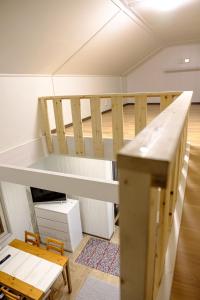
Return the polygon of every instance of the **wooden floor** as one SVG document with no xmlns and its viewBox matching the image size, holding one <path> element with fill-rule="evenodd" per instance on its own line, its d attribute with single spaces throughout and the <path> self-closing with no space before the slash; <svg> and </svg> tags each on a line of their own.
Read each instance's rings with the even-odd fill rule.
<svg viewBox="0 0 200 300">
<path fill-rule="evenodd" d="M 191 147 L 191 155 L 189 171 L 189 176 L 187 182 L 186 198 L 184 207 L 183 218 L 181 226 L 181 232 L 179 241 L 174 280 L 171 300 L 200 300 L 200 196 L 200 147 L 196 146 Z M 73 254 L 67 253 L 70 258 L 70 266 L 72 279 L 73 291 L 71 295 L 68 294 L 67 287 L 63 286 L 62 277 L 58 279 L 54 287 L 54 299 L 63 299 L 70 300 L 74 299 L 87 277 L 91 275 L 117 285 L 119 285 L 119 278 L 111 275 L 106 274 L 96 270 L 88 268 L 79 264 L 75 263 L 76 258 L 79 254 L 90 237 L 85 234 L 84 238 L 78 248 Z M 193 145 L 200 145 L 200 105 L 194 103 L 191 107 L 189 119 L 189 124 L 188 139 Z M 124 107 L 124 120 L 125 138 L 134 138 L 134 105 L 128 105 Z M 111 126 L 111 113 L 109 112 L 103 114 L 103 137 L 111 137 L 112 133 Z M 150 122 L 155 116 L 159 114 L 159 105 L 148 105 L 148 122 Z M 83 121 L 83 130 L 85 136 L 91 136 L 91 120 Z M 118 226 L 111 241 L 115 243 L 119 243 L 119 232 Z M 72 127 L 66 128 L 66 132 L 69 136 L 74 132 Z M 90 300 L 96 300 L 94 299 L 87 299 Z"/>
<path fill-rule="evenodd" d="M 200 300 L 200 146 L 191 146 L 189 166 L 189 171 L 187 181 L 186 192 L 180 233 L 178 247 L 177 257 L 176 261 L 173 285 L 172 289 L 171 300 Z"/>
<path fill-rule="evenodd" d="M 188 139 L 191 143 L 196 144 L 200 144 L 200 104 L 193 104 L 191 107 L 189 117 L 189 124 Z M 124 137 L 127 139 L 132 139 L 135 135 L 135 114 L 134 105 L 129 105 L 124 106 Z M 102 114 L 102 123 L 103 137 L 112 137 L 112 121 L 111 112 L 107 112 Z M 159 105 L 154 104 L 152 105 L 148 105 L 147 117 L 147 124 L 160 113 L 160 109 Z M 83 132 L 84 136 L 92 136 L 91 124 L 91 120 L 89 119 L 83 122 Z M 66 128 L 66 135 L 73 135 L 73 126 L 71 126 Z"/>
</svg>

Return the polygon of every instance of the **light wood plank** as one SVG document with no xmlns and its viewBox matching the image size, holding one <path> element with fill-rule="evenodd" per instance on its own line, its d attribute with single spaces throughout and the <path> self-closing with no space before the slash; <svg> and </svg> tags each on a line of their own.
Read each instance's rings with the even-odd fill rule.
<svg viewBox="0 0 200 300">
<path fill-rule="evenodd" d="M 59 145 L 60 153 L 62 154 L 66 154 L 68 153 L 67 142 L 66 144 L 65 133 L 65 128 L 63 118 L 62 101 L 61 99 L 55 99 L 57 100 L 53 100 L 54 113 L 56 126 L 56 131 Z"/>
<path fill-rule="evenodd" d="M 73 128 L 74 134 L 75 146 L 76 154 L 80 155 L 84 155 L 85 152 L 84 145 L 83 135 L 82 124 L 81 109 L 80 98 L 75 98 L 71 99 L 71 108 L 72 112 Z"/>
<path fill-rule="evenodd" d="M 13 290 L 17 292 L 19 292 L 23 295 L 28 299 L 37 300 L 41 300 L 44 295 L 44 293 L 39 289 L 35 288 L 35 287 L 20 280 L 16 278 L 1 271 L 0 272 L 0 283 L 5 286 L 8 287 L 12 287 Z"/>
<path fill-rule="evenodd" d="M 116 155 L 119 150 L 123 147 L 123 142 L 124 138 L 123 131 L 123 101 L 122 97 L 112 97 L 112 126 L 113 144 L 113 152 L 114 156 Z"/>
<path fill-rule="evenodd" d="M 145 287 L 146 281 L 148 238 L 149 202 L 151 181 L 151 175 L 139 172 L 134 172 L 129 169 L 124 168 L 120 168 L 120 183 L 119 187 L 120 197 L 120 255 L 121 277 L 121 300 L 131 300 L 135 299 L 140 300 L 144 300 L 146 292 Z"/>
<path fill-rule="evenodd" d="M 93 142 L 93 147 L 94 153 L 96 157 L 103 157 L 104 155 L 104 150 L 102 136 L 102 121 L 101 106 L 101 102 L 99 98 L 92 98 L 90 99 L 91 115 L 92 134 Z"/>
<path fill-rule="evenodd" d="M 42 131 L 46 138 L 47 148 L 49 153 L 51 153 L 53 152 L 53 148 L 51 132 L 49 118 L 47 104 L 47 100 L 44 100 L 42 97 L 39 102 L 40 111 L 41 119 Z"/>
<path fill-rule="evenodd" d="M 166 91 L 162 92 L 148 92 L 130 93 L 122 93 L 96 94 L 90 95 L 92 94 L 86 95 L 71 95 L 53 96 L 49 96 L 41 97 L 46 100 L 55 99 L 75 99 L 73 98 L 89 99 L 95 96 L 95 97 L 100 98 L 108 98 L 114 97 L 133 98 L 137 96 L 157 97 L 159 98 L 163 95 L 172 95 L 172 97 L 178 96 L 183 92 L 181 91 Z"/>
<path fill-rule="evenodd" d="M 146 127 L 147 121 L 147 97 L 145 96 L 136 96 L 135 99 L 135 135 L 137 135 L 142 129 Z"/>
<path fill-rule="evenodd" d="M 169 106 L 173 101 L 173 95 L 167 94 L 166 95 L 162 95 L 160 99 L 160 110 L 161 112 Z"/>
<path fill-rule="evenodd" d="M 150 198 L 149 215 L 149 219 L 148 240 L 148 251 L 146 277 L 146 294 L 145 299 L 148 300 L 152 300 L 153 298 L 154 281 L 155 271 L 156 252 L 157 232 L 157 215 L 159 203 L 159 192 L 158 188 L 152 188 L 151 191 Z"/>
</svg>

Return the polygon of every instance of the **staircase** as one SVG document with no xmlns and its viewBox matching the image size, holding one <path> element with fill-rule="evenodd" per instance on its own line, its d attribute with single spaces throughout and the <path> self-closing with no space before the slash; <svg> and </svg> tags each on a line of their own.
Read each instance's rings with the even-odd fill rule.
<svg viewBox="0 0 200 300">
<path fill-rule="evenodd" d="M 184 206 L 180 233 L 178 247 L 174 276 L 171 296 L 171 300 L 200 300 L 200 147 L 195 146 L 191 146 L 189 166 Z"/>
</svg>

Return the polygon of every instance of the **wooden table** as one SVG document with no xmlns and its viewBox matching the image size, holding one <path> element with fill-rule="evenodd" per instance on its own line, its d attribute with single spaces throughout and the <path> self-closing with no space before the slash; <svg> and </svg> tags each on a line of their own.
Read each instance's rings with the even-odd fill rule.
<svg viewBox="0 0 200 300">
<path fill-rule="evenodd" d="M 69 271 L 69 261 L 67 257 L 56 254 L 35 246 L 30 245 L 22 241 L 18 240 L 13 240 L 11 243 L 0 251 L 0 260 L 8 254 L 12 256 L 0 266 L 0 283 L 14 290 L 20 294 L 24 295 L 27 299 L 39 300 L 47 293 L 55 281 L 64 269 L 66 269 L 67 280 L 68 282 L 69 292 L 71 292 L 71 283 Z"/>
</svg>

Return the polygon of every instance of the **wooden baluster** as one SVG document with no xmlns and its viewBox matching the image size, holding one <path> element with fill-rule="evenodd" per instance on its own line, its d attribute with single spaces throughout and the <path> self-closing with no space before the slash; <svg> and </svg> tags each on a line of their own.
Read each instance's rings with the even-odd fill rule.
<svg viewBox="0 0 200 300">
<path fill-rule="evenodd" d="M 101 102 L 99 98 L 91 98 L 90 100 L 91 114 L 92 130 L 93 146 L 93 150 L 96 157 L 103 157 L 104 155 L 104 149 L 102 137 L 102 121 L 101 106 Z"/>
<path fill-rule="evenodd" d="M 160 99 L 160 110 L 161 112 L 170 105 L 173 101 L 173 96 L 171 95 L 162 95 Z"/>
<path fill-rule="evenodd" d="M 62 102 L 62 100 L 60 99 L 55 99 L 57 100 L 53 100 L 54 114 L 55 115 L 56 131 L 58 140 L 59 148 L 61 154 L 66 154 L 68 153 L 68 149 L 66 140 L 65 135 L 65 129 L 63 117 Z"/>
<path fill-rule="evenodd" d="M 146 288 L 146 295 L 145 300 L 152 300 L 153 298 L 153 292 L 155 276 L 155 270 L 156 252 L 157 232 L 157 215 L 159 204 L 159 192 L 158 188 L 151 188 L 150 200 L 149 215 L 149 221 L 148 246 L 147 267 Z"/>
<path fill-rule="evenodd" d="M 137 135 L 142 129 L 146 127 L 147 121 L 147 96 L 143 95 L 139 96 L 136 96 L 135 99 L 135 135 Z"/>
<path fill-rule="evenodd" d="M 75 144 L 75 148 L 76 154 L 80 155 L 84 155 L 85 153 L 84 141 L 83 136 L 82 122 L 81 111 L 81 107 L 80 98 L 75 97 L 71 99 L 71 107 L 73 124 L 74 138 Z"/>
<path fill-rule="evenodd" d="M 135 299 L 140 300 L 144 300 L 146 296 L 146 291 L 145 287 L 147 278 L 147 263 L 149 224 L 149 202 L 151 190 L 151 178 L 150 174 L 138 172 L 135 172 L 124 165 L 122 161 L 119 160 L 120 182 L 119 186 L 120 196 L 120 245 L 121 277 L 120 275 L 121 283 L 121 300 L 131 300 Z"/>
<path fill-rule="evenodd" d="M 112 103 L 112 127 L 113 145 L 113 153 L 114 157 L 115 157 L 118 151 L 122 148 L 123 144 L 124 137 L 123 132 L 123 98 L 120 96 L 116 97 L 112 97 L 111 99 Z"/>
<path fill-rule="evenodd" d="M 51 153 L 53 152 L 53 148 L 51 132 L 49 118 L 47 104 L 47 100 L 40 98 L 39 101 L 39 105 L 41 116 L 41 121 L 43 134 L 44 134 L 46 138 L 47 148 L 49 153 Z"/>
<path fill-rule="evenodd" d="M 155 273 L 154 292 L 153 299 L 155 299 L 160 285 L 164 269 L 165 258 L 168 240 L 169 238 L 169 219 L 170 199 L 171 179 L 172 179 L 171 175 L 171 171 L 170 170 L 169 175 L 167 187 L 166 189 L 162 189 L 160 193 L 160 200 L 159 221 L 158 234 L 157 245 L 156 258 L 155 269 Z"/>
</svg>

